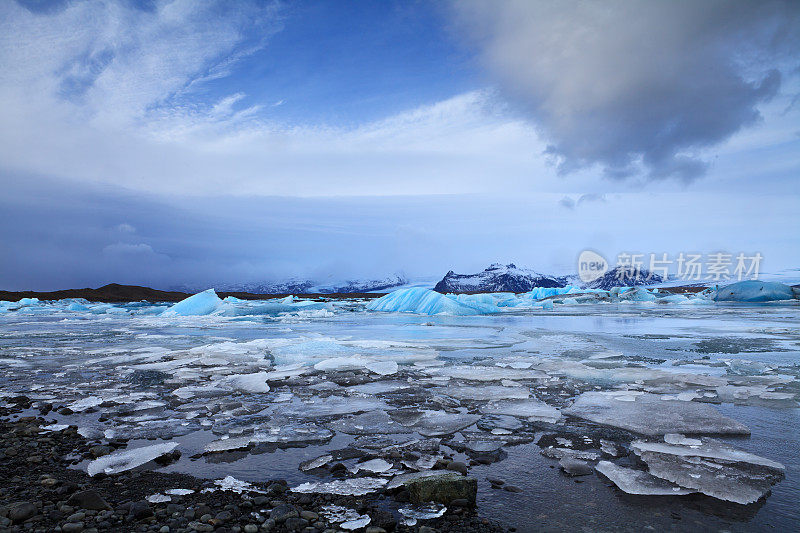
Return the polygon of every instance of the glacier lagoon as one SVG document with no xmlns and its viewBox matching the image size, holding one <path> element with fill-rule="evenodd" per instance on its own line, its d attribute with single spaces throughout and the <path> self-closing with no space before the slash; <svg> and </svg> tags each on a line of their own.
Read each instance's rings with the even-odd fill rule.
<svg viewBox="0 0 800 533">
<path fill-rule="evenodd" d="M 85 437 L 99 440 L 130 438 L 128 449 L 178 449 L 181 459 L 159 470 L 223 480 L 230 476 L 243 482 L 283 478 L 299 491 L 367 491 L 390 485 L 395 478 L 431 470 L 445 455 L 469 465 L 468 474 L 478 480 L 478 512 L 521 530 L 577 528 L 684 529 L 714 528 L 731 530 L 786 529 L 800 521 L 800 410 L 797 403 L 800 380 L 800 308 L 796 300 L 763 304 L 742 304 L 657 296 L 637 289 L 626 299 L 602 300 L 603 295 L 539 294 L 527 297 L 508 294 L 412 298 L 412 312 L 380 312 L 378 300 L 307 301 L 294 298 L 257 302 L 203 296 L 178 308 L 141 302 L 119 305 L 76 301 L 4 303 L 0 318 L 0 391 L 5 398 L 21 394 L 66 409 L 46 415 L 53 427 L 75 424 Z M 150 458 L 144 453 L 75 466 L 92 471 Z M 607 472 L 568 477 L 559 466 L 565 458 Z M 333 477 L 330 465 L 343 463 L 345 476 Z M 412 293 L 393 297 L 407 302 Z"/>
</svg>

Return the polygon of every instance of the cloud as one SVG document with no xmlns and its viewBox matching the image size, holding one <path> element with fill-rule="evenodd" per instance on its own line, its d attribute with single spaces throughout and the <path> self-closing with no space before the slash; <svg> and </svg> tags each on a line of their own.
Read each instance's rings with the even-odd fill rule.
<svg viewBox="0 0 800 533">
<path fill-rule="evenodd" d="M 692 180 L 704 174 L 709 164 L 702 151 L 723 141 L 736 132 L 761 120 L 759 105 L 775 96 L 788 74 L 796 69 L 800 38 L 800 3 L 792 0 L 776 0 L 761 2 L 733 2 L 713 0 L 699 2 L 607 1 L 508 1 L 472 0 L 452 3 L 459 27 L 477 45 L 486 66 L 495 75 L 504 94 L 516 102 L 539 127 L 550 143 L 546 153 L 555 158 L 562 173 L 599 164 L 609 178 L 624 179 L 643 174 L 652 179 Z"/>
<path fill-rule="evenodd" d="M 130 224 L 126 223 L 122 223 L 113 228 L 117 231 L 123 233 L 134 233 L 136 232 L 136 228 Z"/>
<path fill-rule="evenodd" d="M 103 248 L 103 253 L 115 255 L 116 254 L 153 254 L 155 253 L 152 247 L 145 243 L 137 243 L 133 244 L 129 243 L 118 242 L 113 244 L 108 245 Z"/>
</svg>

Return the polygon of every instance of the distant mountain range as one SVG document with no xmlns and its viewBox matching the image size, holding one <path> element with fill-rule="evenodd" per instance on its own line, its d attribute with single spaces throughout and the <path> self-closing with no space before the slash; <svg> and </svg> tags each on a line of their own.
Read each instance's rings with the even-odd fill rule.
<svg viewBox="0 0 800 533">
<path fill-rule="evenodd" d="M 244 292 L 252 294 L 319 294 L 348 293 L 364 293 L 385 291 L 407 284 L 409 280 L 402 274 L 396 274 L 382 279 L 360 280 L 350 280 L 326 284 L 311 280 L 291 280 L 279 282 L 269 282 L 234 284 L 216 284 L 215 289 L 219 292 Z M 172 288 L 183 292 L 195 293 L 206 288 L 182 286 Z"/>
<path fill-rule="evenodd" d="M 483 271 L 475 274 L 460 274 L 450 271 L 435 285 L 434 290 L 441 293 L 486 292 L 526 292 L 535 287 L 565 287 L 569 279 L 565 277 L 559 277 L 542 274 L 528 269 L 519 268 L 513 264 L 503 265 L 496 262 Z"/>
<path fill-rule="evenodd" d="M 606 272 L 606 273 L 599 278 L 585 285 L 586 288 L 609 290 L 615 287 L 647 285 L 662 283 L 666 280 L 661 276 L 653 273 L 645 269 L 635 269 L 631 267 L 623 266 L 618 266 Z"/>
</svg>

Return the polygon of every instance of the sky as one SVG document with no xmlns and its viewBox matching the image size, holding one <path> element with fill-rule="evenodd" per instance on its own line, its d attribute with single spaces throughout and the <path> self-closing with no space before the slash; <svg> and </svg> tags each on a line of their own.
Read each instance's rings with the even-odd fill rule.
<svg viewBox="0 0 800 533">
<path fill-rule="evenodd" d="M 0 288 L 44 290 L 119 282 L 166 288 L 302 279 L 325 281 L 383 277 L 400 272 L 410 277 L 440 277 L 449 270 L 472 273 L 499 261 L 550 273 L 574 273 L 579 252 L 592 248 L 612 261 L 620 253 L 762 253 L 765 271 L 800 268 L 800 5 L 795 1 L 744 2 L 709 0 L 704 2 L 480 0 L 441 2 L 13 0 L 0 5 Z"/>
</svg>

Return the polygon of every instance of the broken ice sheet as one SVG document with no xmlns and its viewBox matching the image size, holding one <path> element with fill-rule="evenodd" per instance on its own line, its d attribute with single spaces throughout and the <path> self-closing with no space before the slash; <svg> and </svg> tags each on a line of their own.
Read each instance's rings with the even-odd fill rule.
<svg viewBox="0 0 800 533">
<path fill-rule="evenodd" d="M 529 397 L 530 393 L 528 389 L 524 387 L 514 386 L 493 386 L 452 386 L 445 388 L 441 391 L 448 396 L 461 400 L 491 400 L 514 399 L 525 399 Z"/>
<path fill-rule="evenodd" d="M 646 463 L 651 474 L 660 478 L 719 499 L 742 504 L 753 503 L 766 494 L 774 484 L 783 479 L 785 470 L 782 464 L 734 448 L 716 440 L 703 438 L 700 446 L 695 445 L 689 446 L 665 443 L 636 441 L 631 444 L 632 451 Z"/>
<path fill-rule="evenodd" d="M 140 466 L 172 451 L 179 445 L 175 442 L 170 442 L 121 451 L 118 451 L 94 460 L 87 465 L 87 472 L 91 477 L 102 472 L 106 474 L 112 474 L 122 472 Z"/>
<path fill-rule="evenodd" d="M 410 429 L 395 421 L 384 411 L 378 410 L 334 421 L 326 425 L 331 429 L 338 432 L 353 435 L 385 435 L 403 433 L 411 433 Z"/>
<path fill-rule="evenodd" d="M 336 480 L 328 482 L 307 482 L 290 489 L 294 492 L 303 493 L 314 493 L 331 494 L 345 496 L 361 496 L 374 492 L 388 484 L 388 480 L 383 478 L 361 477 L 352 479 L 340 480 Z"/>
<path fill-rule="evenodd" d="M 351 472 L 356 473 L 363 470 L 369 472 L 379 474 L 387 471 L 391 469 L 393 464 L 383 459 L 377 458 L 362 463 L 356 464 Z"/>
<path fill-rule="evenodd" d="M 209 453 L 220 452 L 246 448 L 251 445 L 264 444 L 286 445 L 301 444 L 316 442 L 324 442 L 330 439 L 334 434 L 329 430 L 310 423 L 293 423 L 273 419 L 261 430 L 250 435 L 230 438 L 223 438 L 206 444 L 204 450 Z"/>
<path fill-rule="evenodd" d="M 476 415 L 464 413 L 449 413 L 441 411 L 422 411 L 422 416 L 413 426 L 422 436 L 442 436 L 449 435 L 466 428 L 472 425 L 480 419 L 480 415 Z"/>
<path fill-rule="evenodd" d="M 570 407 L 562 411 L 563 414 L 603 425 L 624 429 L 638 434 L 656 436 L 671 433 L 694 434 L 713 434 L 750 435 L 749 429 L 742 424 L 723 415 L 710 405 L 691 401 L 665 400 L 659 395 L 645 393 L 633 395 L 628 390 L 619 392 L 587 392 L 580 395 Z"/>
<path fill-rule="evenodd" d="M 608 461 L 601 461 L 596 465 L 596 470 L 615 484 L 619 489 L 628 494 L 639 495 L 683 495 L 695 492 L 665 480 L 655 477 L 647 472 L 617 465 Z"/>
</svg>

